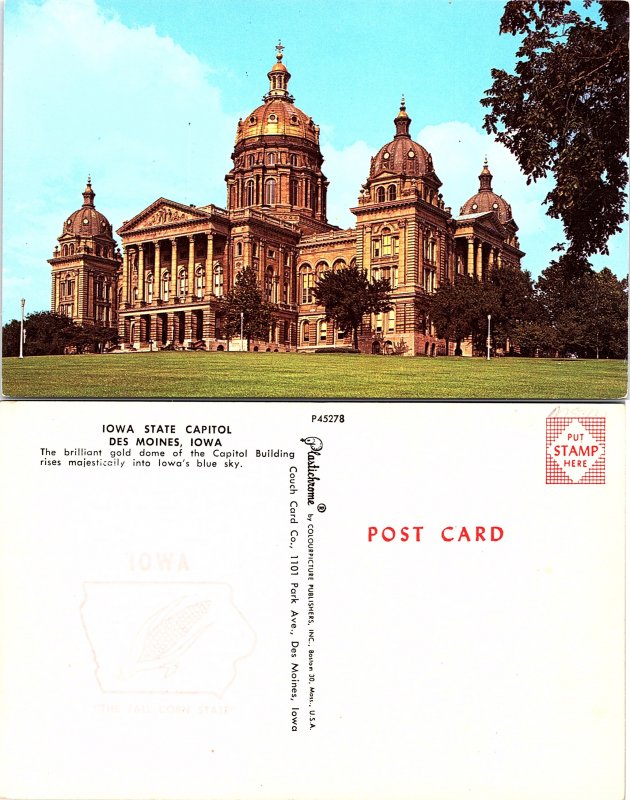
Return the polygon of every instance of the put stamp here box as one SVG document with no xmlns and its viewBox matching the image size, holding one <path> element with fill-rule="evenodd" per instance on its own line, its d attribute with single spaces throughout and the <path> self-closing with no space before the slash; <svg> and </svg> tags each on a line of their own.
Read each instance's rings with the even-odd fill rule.
<svg viewBox="0 0 630 800">
<path fill-rule="evenodd" d="M 548 417 L 546 421 L 546 484 L 605 484 L 606 424 L 605 417 Z"/>
</svg>

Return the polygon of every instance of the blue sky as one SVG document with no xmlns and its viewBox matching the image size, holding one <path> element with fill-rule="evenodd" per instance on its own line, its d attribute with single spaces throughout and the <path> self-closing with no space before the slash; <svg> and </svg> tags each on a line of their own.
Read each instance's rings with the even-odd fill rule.
<svg viewBox="0 0 630 800">
<path fill-rule="evenodd" d="M 483 110 L 478 101 L 490 84 L 491 67 L 513 67 L 516 40 L 497 34 L 503 3 L 490 0 L 322 0 L 318 2 L 239 0 L 7 0 L 5 10 L 3 320 L 19 316 L 19 297 L 27 298 L 26 312 L 50 308 L 50 257 L 66 216 L 81 205 L 81 193 L 89 172 L 96 192 L 96 205 L 117 228 L 161 195 L 181 202 L 226 205 L 224 175 L 229 169 L 236 122 L 261 103 L 278 39 L 282 39 L 296 103 L 320 125 L 325 172 L 329 180 L 329 221 L 347 228 L 354 223 L 349 211 L 368 172 L 370 157 L 393 136 L 393 120 L 404 92 L 412 122 L 411 135 L 431 152 L 446 202 L 455 212 L 478 188 L 478 175 L 486 153 L 494 176 L 494 188 L 511 203 L 526 256 L 523 266 L 536 275 L 549 264 L 551 246 L 562 238 L 561 225 L 545 216 L 542 202 L 549 187 L 544 181 L 528 187 L 512 156 L 482 131 Z M 611 241 L 611 256 L 594 259 L 595 267 L 610 266 L 620 277 L 627 272 L 627 233 Z"/>
</svg>

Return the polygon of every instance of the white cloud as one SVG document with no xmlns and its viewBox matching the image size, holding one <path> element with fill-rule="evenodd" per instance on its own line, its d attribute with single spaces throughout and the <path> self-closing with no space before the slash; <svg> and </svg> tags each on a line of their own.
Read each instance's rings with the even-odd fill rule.
<svg viewBox="0 0 630 800">
<path fill-rule="evenodd" d="M 182 202 L 225 204 L 224 176 L 227 169 L 237 120 L 222 110 L 220 93 L 207 82 L 211 68 L 151 27 L 131 29 L 101 10 L 93 0 L 48 0 L 41 4 L 25 3 L 7 13 L 5 58 L 4 263 L 4 306 L 13 317 L 20 295 L 13 295 L 14 282 L 35 276 L 29 301 L 31 310 L 49 306 L 49 271 L 45 259 L 50 257 L 64 218 L 82 203 L 81 193 L 88 173 L 92 174 L 97 206 L 116 227 L 162 194 Z"/>
<path fill-rule="evenodd" d="M 330 182 L 328 193 L 328 221 L 343 228 L 354 226 L 356 219 L 348 209 L 357 205 L 359 192 L 369 173 L 370 159 L 374 154 L 375 150 L 363 141 L 358 141 L 340 150 L 335 149 L 331 144 L 326 142 L 322 144 L 322 151 L 325 160 L 323 170 Z"/>
</svg>

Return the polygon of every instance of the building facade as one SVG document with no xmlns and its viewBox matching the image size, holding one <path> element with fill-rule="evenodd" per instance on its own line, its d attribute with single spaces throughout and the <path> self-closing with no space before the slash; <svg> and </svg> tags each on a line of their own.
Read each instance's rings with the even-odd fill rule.
<svg viewBox="0 0 630 800">
<path fill-rule="evenodd" d="M 419 310 L 418 298 L 432 293 L 458 273 L 484 278 L 503 265 L 519 266 L 523 255 L 509 204 L 492 190 L 492 176 L 486 162 L 481 172 L 479 190 L 461 208 L 459 216 L 453 216 L 440 191 L 441 184 L 429 152 L 412 139 L 404 97 L 394 123 L 394 136 L 373 158 L 353 212 L 357 226 L 343 230 L 326 222 L 328 180 L 323 172 L 318 125 L 296 106 L 288 87 L 291 76 L 283 62 L 283 47 L 278 45 L 275 63 L 268 74 L 269 87 L 262 104 L 238 122 L 230 172 L 227 176 L 227 207 L 186 205 L 161 197 L 119 228 L 123 255 L 116 251 L 110 223 L 94 209 L 94 194 L 88 181 L 83 207 L 68 218 L 52 260 L 53 282 L 52 307 L 80 321 L 116 322 L 122 350 L 173 348 L 217 350 L 238 349 L 243 343 L 227 340 L 222 329 L 222 301 L 244 267 L 254 268 L 262 296 L 273 308 L 267 338 L 253 343 L 255 350 L 304 351 L 351 346 L 350 332 L 339 330 L 315 301 L 314 288 L 323 272 L 357 266 L 371 278 L 389 278 L 393 310 L 364 317 L 359 339 L 362 352 L 419 355 L 447 354 L 445 342 L 437 337 L 431 322 Z"/>
</svg>

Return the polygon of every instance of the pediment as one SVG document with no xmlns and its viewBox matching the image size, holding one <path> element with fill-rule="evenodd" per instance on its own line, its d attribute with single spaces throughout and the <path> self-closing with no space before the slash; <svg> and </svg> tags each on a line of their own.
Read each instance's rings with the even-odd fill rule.
<svg viewBox="0 0 630 800">
<path fill-rule="evenodd" d="M 479 212 L 475 214 L 465 215 L 456 218 L 457 228 L 470 226 L 474 229 L 481 230 L 485 230 L 501 238 L 506 238 L 506 228 L 497 218 L 495 212 L 490 211 L 486 212 Z"/>
<path fill-rule="evenodd" d="M 200 209 L 191 207 L 163 198 L 160 198 L 138 214 L 132 219 L 124 223 L 117 233 L 123 234 L 138 230 L 166 227 L 188 221 L 195 221 L 207 218 L 208 214 Z"/>
</svg>

